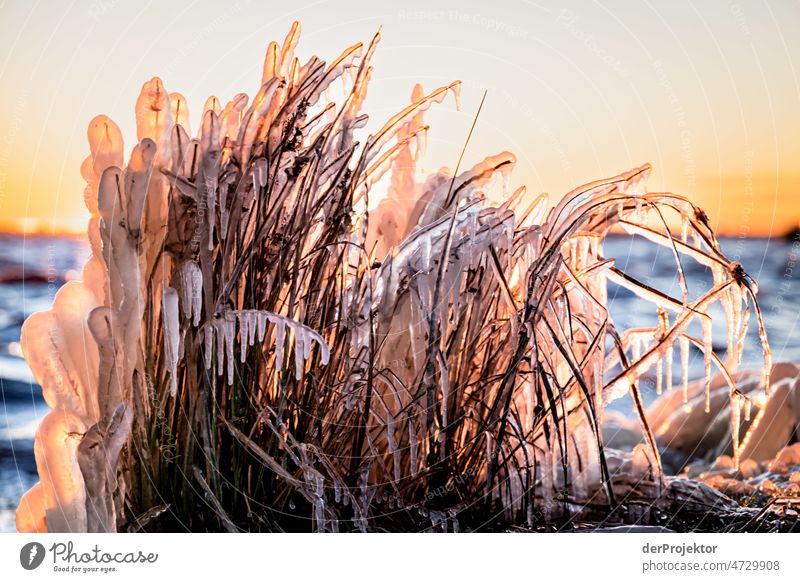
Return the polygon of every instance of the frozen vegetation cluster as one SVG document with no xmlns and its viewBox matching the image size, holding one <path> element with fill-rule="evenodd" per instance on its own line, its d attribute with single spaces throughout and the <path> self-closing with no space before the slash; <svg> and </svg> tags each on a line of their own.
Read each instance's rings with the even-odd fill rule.
<svg viewBox="0 0 800 582">
<path fill-rule="evenodd" d="M 300 27 L 295 23 L 283 43 L 269 43 L 259 90 L 252 99 L 242 92 L 226 103 L 212 96 L 203 104 L 200 126 L 192 133 L 187 101 L 155 78 L 145 83 L 135 106 L 137 137 L 126 164 L 121 130 L 107 116 L 94 117 L 88 128 L 90 154 L 82 165 L 92 253 L 81 277 L 60 289 L 51 310 L 31 316 L 22 329 L 22 348 L 52 410 L 37 431 L 35 450 L 40 482 L 23 497 L 16 519 L 20 531 L 289 530 L 462 530 L 483 527 L 533 527 L 601 514 L 622 521 L 642 520 L 641 501 L 706 502 L 713 490 L 703 484 L 664 475 L 657 439 L 688 406 L 704 426 L 710 410 L 726 411 L 735 467 L 747 452 L 748 442 L 741 428 L 769 394 L 771 358 L 756 299 L 756 286 L 739 265 L 726 259 L 703 211 L 681 196 L 645 189 L 648 165 L 576 188 L 554 202 L 510 186 L 515 155 L 500 151 L 465 171 L 443 169 L 423 177 L 415 167 L 426 146 L 425 111 L 460 89 L 458 81 L 427 93 L 417 84 L 410 103 L 372 134 L 363 136 L 367 117 L 362 111 L 379 37 L 351 46 L 332 62 L 295 57 Z M 674 254 L 682 292 L 672 297 L 628 275 L 603 253 L 603 240 L 612 230 L 637 236 Z M 629 452 L 608 449 L 603 436 L 604 407 L 622 395 L 631 395 L 640 442 Z M 608 283 L 629 289 L 654 316 L 652 328 L 617 328 L 606 308 Z M 738 388 L 742 339 L 752 324 L 763 339 L 764 369 Z M 713 282 L 699 294 L 690 294 L 681 265 L 694 260 L 713 272 Z M 648 374 L 671 401 L 649 414 L 643 405 L 638 382 Z M 713 351 L 710 309 L 717 304 L 725 312 L 726 350 L 721 357 Z M 704 353 L 704 377 L 689 379 L 689 349 Z"/>
</svg>

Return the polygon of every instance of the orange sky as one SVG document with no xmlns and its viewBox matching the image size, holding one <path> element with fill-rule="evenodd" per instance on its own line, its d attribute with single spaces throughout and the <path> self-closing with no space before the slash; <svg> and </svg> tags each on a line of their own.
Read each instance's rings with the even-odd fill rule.
<svg viewBox="0 0 800 582">
<path fill-rule="evenodd" d="M 304 30 L 298 53 L 304 59 L 314 53 L 329 59 L 357 40 L 367 40 L 381 24 L 383 35 L 366 108 L 377 124 L 405 105 L 415 81 L 429 89 L 457 78 L 464 82 L 461 112 L 449 101 L 430 114 L 428 169 L 454 164 L 483 90 L 489 94 L 464 164 L 508 148 L 519 156 L 513 181 L 556 196 L 581 183 L 622 171 L 649 161 L 655 166 L 649 187 L 684 194 L 701 204 L 723 232 L 735 235 L 780 234 L 798 223 L 800 188 L 800 35 L 796 34 L 800 4 L 791 1 L 763 3 L 673 2 L 532 3 L 430 2 L 412 0 L 393 7 L 375 2 L 312 1 L 279 5 L 251 1 L 150 3 L 109 0 L 45 5 L 13 0 L 0 4 L 0 229 L 83 231 L 86 219 L 79 166 L 87 151 L 85 127 L 96 113 L 109 114 L 124 130 L 128 152 L 135 136 L 133 106 L 143 81 L 161 75 L 168 90 L 182 92 L 194 107 L 193 123 L 207 95 L 214 93 L 224 101 L 240 90 L 255 94 L 267 41 L 283 38 L 293 18 L 301 20 Z"/>
</svg>

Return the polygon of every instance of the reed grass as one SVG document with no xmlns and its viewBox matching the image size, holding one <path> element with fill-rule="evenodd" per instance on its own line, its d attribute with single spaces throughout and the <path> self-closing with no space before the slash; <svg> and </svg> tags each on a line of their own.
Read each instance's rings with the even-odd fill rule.
<svg viewBox="0 0 800 582">
<path fill-rule="evenodd" d="M 664 484 L 657 447 L 645 417 L 638 379 L 673 358 L 673 347 L 691 339 L 727 374 L 737 365 L 737 341 L 746 333 L 750 308 L 757 310 L 754 285 L 737 264 L 725 258 L 703 212 L 683 197 L 643 189 L 649 165 L 577 188 L 551 207 L 544 196 L 532 200 L 521 187 L 494 204 L 486 193 L 510 173 L 516 158 L 505 151 L 464 172 L 441 172 L 418 182 L 413 167 L 426 131 L 422 113 L 459 86 L 455 83 L 426 95 L 416 88 L 413 102 L 364 139 L 362 108 L 379 34 L 366 47 L 356 44 L 328 65 L 314 56 L 304 66 L 293 56 L 299 30 L 295 25 L 283 45 L 269 44 L 261 87 L 250 106 L 241 94 L 223 108 L 215 97 L 206 102 L 198 137 L 190 138 L 186 105 L 180 94 L 168 94 L 158 78 L 146 84 L 136 108 L 140 143 L 123 171 L 116 128 L 106 117 L 94 122 L 107 136 L 94 142 L 87 200 L 99 196 L 90 232 L 110 322 L 116 322 L 107 363 L 118 375 L 98 388 L 108 405 L 97 417 L 103 423 L 119 405 L 131 411 L 131 429 L 116 471 L 117 528 L 126 531 L 458 531 L 565 523 L 590 505 L 613 513 L 619 504 L 618 469 L 610 469 L 600 428 L 606 402 L 630 392 L 647 444 L 634 452 L 634 467 L 660 491 Z M 664 246 L 674 255 L 684 296 L 671 297 L 622 272 L 603 252 L 604 237 L 619 230 Z M 619 330 L 606 310 L 608 280 L 636 292 L 659 323 L 648 329 Z M 715 302 L 729 313 L 729 358 L 713 360 L 706 322 L 700 339 L 688 335 Z M 697 298 L 689 295 L 682 269 L 682 261 L 697 260 L 714 272 L 714 284 Z M 342 75 L 346 79 L 344 96 L 327 101 L 328 88 Z M 378 205 L 375 200 L 385 172 L 392 176 L 388 196 Z M 740 407 L 741 396 L 731 385 L 732 403 Z M 770 355 L 763 330 L 767 371 Z"/>
</svg>

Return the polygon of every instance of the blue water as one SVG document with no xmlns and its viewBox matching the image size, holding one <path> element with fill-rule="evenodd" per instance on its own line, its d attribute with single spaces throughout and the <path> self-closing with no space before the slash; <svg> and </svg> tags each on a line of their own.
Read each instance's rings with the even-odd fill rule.
<svg viewBox="0 0 800 582">
<path fill-rule="evenodd" d="M 38 480 L 33 453 L 33 439 L 37 423 L 49 410 L 41 396 L 41 390 L 21 356 L 19 343 L 21 326 L 25 318 L 32 313 L 49 308 L 59 287 L 68 279 L 77 276 L 88 255 L 87 245 L 82 240 L 74 238 L 11 235 L 0 233 L 0 531 L 14 531 L 14 511 L 20 496 Z"/>
<path fill-rule="evenodd" d="M 20 496 L 37 481 L 33 450 L 33 437 L 38 420 L 49 411 L 41 396 L 41 392 L 20 354 L 19 339 L 21 324 L 29 314 L 49 307 L 58 289 L 65 281 L 77 276 L 88 254 L 88 248 L 82 239 L 0 234 L 0 531 L 13 531 L 15 509 Z M 758 281 L 760 303 L 765 316 L 775 361 L 783 360 L 800 362 L 800 342 L 793 340 L 800 318 L 800 243 L 779 239 L 722 239 L 723 250 L 730 258 L 740 261 L 749 275 Z M 651 286 L 680 297 L 672 252 L 637 239 L 610 237 L 604 244 L 604 256 L 616 258 L 618 267 Z M 641 310 L 643 303 L 626 290 L 609 285 L 610 314 L 620 328 L 655 324 L 653 309 Z M 710 274 L 688 259 L 683 264 L 692 290 L 697 292 L 710 282 Z M 759 365 L 761 353 L 753 321 L 744 356 L 745 365 Z M 725 350 L 724 317 L 720 312 L 715 330 L 715 349 Z M 653 399 L 654 387 L 644 383 L 645 400 Z M 697 369 L 702 358 L 694 352 L 692 366 Z"/>
</svg>

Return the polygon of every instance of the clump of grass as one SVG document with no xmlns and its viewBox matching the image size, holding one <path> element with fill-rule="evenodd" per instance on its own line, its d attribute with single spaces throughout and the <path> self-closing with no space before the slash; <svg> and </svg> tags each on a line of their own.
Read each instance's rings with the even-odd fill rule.
<svg viewBox="0 0 800 582">
<path fill-rule="evenodd" d="M 214 96 L 206 102 L 198 137 L 190 137 L 186 102 L 180 94 L 168 94 L 158 78 L 146 83 L 137 104 L 138 143 L 124 171 L 120 131 L 104 116 L 90 126 L 91 157 L 84 166 L 94 255 L 83 275 L 93 300 L 85 308 L 100 381 L 77 387 L 84 400 L 68 403 L 101 440 L 125 434 L 127 447 L 80 477 L 102 473 L 99 485 L 83 488 L 88 515 L 105 499 L 102 524 L 124 530 L 308 531 L 458 530 L 558 523 L 597 505 L 612 514 L 632 472 L 648 478 L 660 496 L 663 485 L 659 455 L 639 397 L 638 378 L 654 368 L 672 367 L 673 347 L 695 341 L 706 354 L 707 374 L 716 362 L 729 379 L 755 298 L 754 286 L 738 265 L 725 259 L 703 212 L 679 195 L 646 192 L 642 185 L 650 166 L 580 187 L 550 208 L 544 196 L 531 200 L 522 187 L 493 204 L 486 195 L 498 176 L 507 178 L 516 158 L 505 151 L 455 176 L 443 171 L 417 183 L 414 165 L 427 129 L 421 115 L 459 84 L 425 94 L 417 87 L 411 104 L 361 142 L 362 110 L 378 35 L 367 46 L 353 45 L 329 65 L 315 57 L 303 64 L 293 56 L 300 29 L 295 25 L 282 45 L 269 45 L 261 87 L 251 104 L 243 93 L 223 107 Z M 605 234 L 619 228 L 671 249 L 676 259 L 684 296 L 672 298 L 624 274 L 601 251 Z M 633 396 L 648 446 L 636 449 L 622 477 L 609 464 L 600 429 L 604 404 L 627 391 Z M 620 330 L 605 309 L 607 280 L 634 290 L 658 317 L 653 329 Z M 717 301 L 729 315 L 730 358 L 723 363 L 711 350 L 708 307 Z M 690 297 L 680 264 L 690 258 L 714 269 L 714 286 L 699 297 Z M 392 173 L 388 196 L 378 206 L 369 200 L 385 172 Z M 344 96 L 329 103 L 325 95 L 340 76 L 346 78 Z M 672 213 L 683 235 L 672 234 L 663 215 Z M 691 322 L 702 321 L 703 338 L 689 336 Z M 82 471 L 97 452 L 79 451 Z M 30 339 L 27 354 L 36 372 L 36 349 Z M 731 380 L 732 406 L 744 403 Z"/>
</svg>

